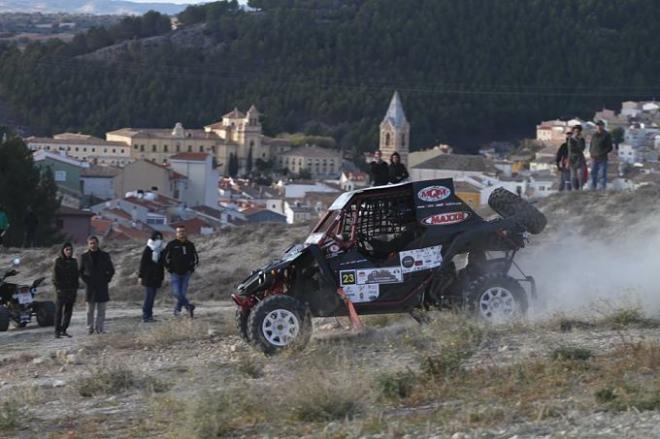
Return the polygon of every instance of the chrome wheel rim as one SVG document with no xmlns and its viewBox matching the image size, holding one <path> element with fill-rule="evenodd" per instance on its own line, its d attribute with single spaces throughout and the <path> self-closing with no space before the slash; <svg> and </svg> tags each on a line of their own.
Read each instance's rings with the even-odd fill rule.
<svg viewBox="0 0 660 439">
<path fill-rule="evenodd" d="M 480 297 L 479 304 L 479 313 L 482 318 L 489 321 L 507 321 L 512 319 L 516 314 L 519 307 L 513 295 L 508 289 L 501 287 L 491 287 L 483 292 Z"/>
<path fill-rule="evenodd" d="M 262 331 L 265 338 L 272 345 L 281 347 L 291 344 L 299 334 L 300 326 L 299 318 L 293 313 L 285 309 L 277 309 L 268 313 L 262 323 Z"/>
</svg>

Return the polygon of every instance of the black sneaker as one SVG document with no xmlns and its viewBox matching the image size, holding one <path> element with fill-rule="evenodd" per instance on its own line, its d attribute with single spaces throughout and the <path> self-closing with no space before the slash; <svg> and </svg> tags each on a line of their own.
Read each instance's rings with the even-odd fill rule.
<svg viewBox="0 0 660 439">
<path fill-rule="evenodd" d="M 93 328 L 90 328 L 88 331 L 89 334 L 92 335 L 93 335 L 95 331 L 94 330 Z"/>
<path fill-rule="evenodd" d="M 73 336 L 71 335 L 65 331 L 60 334 L 69 338 L 70 338 Z"/>
<path fill-rule="evenodd" d="M 60 332 L 58 331 L 56 331 L 55 334 L 55 338 L 60 338 L 61 336 Z"/>
<path fill-rule="evenodd" d="M 190 318 L 194 318 L 194 311 L 196 307 L 192 304 L 189 304 L 187 308 L 188 312 L 189 312 Z"/>
</svg>

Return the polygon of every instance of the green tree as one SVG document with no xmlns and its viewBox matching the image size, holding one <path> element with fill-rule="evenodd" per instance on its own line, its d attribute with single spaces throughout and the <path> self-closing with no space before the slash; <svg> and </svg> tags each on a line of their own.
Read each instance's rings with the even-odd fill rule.
<svg viewBox="0 0 660 439">
<path fill-rule="evenodd" d="M 0 144 L 0 205 L 4 206 L 11 225 L 5 237 L 6 245 L 17 246 L 22 244 L 25 232 L 24 225 L 24 220 L 27 208 L 31 207 L 39 222 L 37 233 L 37 243 L 42 244 L 51 244 L 62 237 L 57 233 L 54 222 L 55 215 L 60 203 L 57 197 L 57 187 L 51 171 L 41 172 L 39 168 L 34 165 L 31 153 L 21 139 L 17 137 L 10 137 L 7 141 Z"/>
</svg>

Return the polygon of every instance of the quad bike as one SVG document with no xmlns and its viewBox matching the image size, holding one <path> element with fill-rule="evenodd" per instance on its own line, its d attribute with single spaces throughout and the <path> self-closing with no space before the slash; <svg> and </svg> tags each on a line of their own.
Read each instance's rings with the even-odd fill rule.
<svg viewBox="0 0 660 439">
<path fill-rule="evenodd" d="M 36 301 L 37 287 L 42 283 L 45 278 L 37 278 L 30 286 L 16 284 L 5 282 L 7 278 L 19 274 L 13 267 L 10 270 L 6 271 L 0 280 L 0 331 L 6 331 L 11 321 L 13 321 L 17 327 L 24 327 L 31 322 L 33 314 L 35 315 L 39 326 L 53 326 L 55 318 L 55 304 L 51 301 Z M 18 266 L 20 263 L 20 259 L 13 259 L 12 266 Z"/>
<path fill-rule="evenodd" d="M 539 210 L 516 195 L 502 188 L 493 191 L 487 203 L 500 217 L 489 221 L 484 220 L 456 195 L 452 179 L 438 179 L 362 189 L 340 195 L 303 244 L 289 248 L 282 258 L 254 271 L 240 284 L 232 297 L 237 306 L 236 323 L 241 337 L 266 353 L 274 353 L 285 348 L 305 346 L 311 336 L 311 317 L 350 316 L 354 326 L 360 327 L 359 314 L 409 313 L 420 320 L 424 311 L 433 307 L 466 309 L 480 319 L 490 322 L 507 321 L 526 313 L 530 297 L 536 298 L 536 287 L 533 277 L 525 275 L 514 262 L 515 253 L 524 246 L 528 234 L 538 234 L 545 228 L 546 218 Z M 512 267 L 516 267 L 521 276 L 511 276 Z M 465 264 L 459 268 L 460 258 Z"/>
</svg>

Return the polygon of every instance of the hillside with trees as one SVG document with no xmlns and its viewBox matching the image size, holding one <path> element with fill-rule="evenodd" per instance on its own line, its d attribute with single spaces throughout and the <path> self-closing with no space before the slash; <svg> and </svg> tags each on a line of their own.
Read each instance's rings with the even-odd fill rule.
<svg viewBox="0 0 660 439">
<path fill-rule="evenodd" d="M 253 103 L 264 112 L 263 123 L 267 133 L 293 132 L 334 137 L 340 146 L 357 151 L 372 149 L 377 143 L 378 127 L 394 89 L 399 89 L 412 127 L 412 149 L 444 142 L 474 150 L 479 141 L 517 138 L 530 134 L 540 119 L 580 116 L 587 118 L 603 106 L 617 107 L 622 100 L 660 97 L 660 35 L 657 31 L 660 9 L 654 0 L 604 2 L 597 0 L 417 0 L 251 0 L 252 10 L 246 10 L 233 1 L 191 6 L 178 15 L 179 29 L 172 31 L 165 25 L 167 18 L 155 12 L 122 21 L 113 27 L 92 29 L 68 44 L 53 41 L 31 44 L 23 52 L 12 46 L 0 47 L 0 95 L 15 115 L 37 135 L 79 129 L 97 135 L 122 127 L 171 127 L 178 121 L 191 128 L 213 121 L 235 106 L 245 109 Z"/>
</svg>

